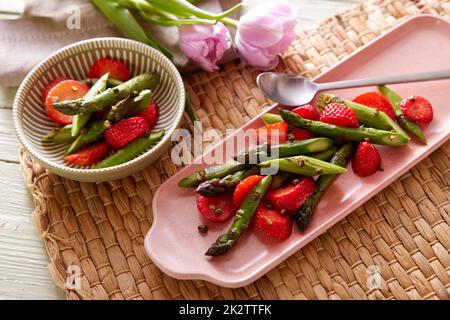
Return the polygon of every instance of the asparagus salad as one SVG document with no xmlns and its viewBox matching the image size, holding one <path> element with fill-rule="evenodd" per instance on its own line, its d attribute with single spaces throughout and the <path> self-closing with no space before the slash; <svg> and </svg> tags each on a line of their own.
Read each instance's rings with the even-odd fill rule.
<svg viewBox="0 0 450 320">
<path fill-rule="evenodd" d="M 159 113 L 157 102 L 152 99 L 152 91 L 160 82 L 159 74 L 146 73 L 132 77 L 125 63 L 119 60 L 104 57 L 94 63 L 88 73 L 86 79 L 80 81 L 61 77 L 55 79 L 44 88 L 43 94 L 45 109 L 49 118 L 61 127 L 53 130 L 43 137 L 43 143 L 64 144 L 69 144 L 64 156 L 64 161 L 77 166 L 96 169 L 114 166 L 130 161 L 144 152 L 163 137 L 164 131 L 149 134 L 158 121 Z"/>
<path fill-rule="evenodd" d="M 430 102 L 424 98 L 417 96 L 403 99 L 395 92 L 385 86 L 379 86 L 377 91 L 363 93 L 352 101 L 344 100 L 337 96 L 325 93 L 320 95 L 317 100 L 317 107 L 310 105 L 301 106 L 292 110 L 280 109 L 278 114 L 267 113 L 262 116 L 265 126 L 256 130 L 258 145 L 254 148 L 242 152 L 226 164 L 209 167 L 184 178 L 179 183 L 180 187 L 196 187 L 195 194 L 198 210 L 211 223 L 221 223 L 234 218 L 229 230 L 219 237 L 204 254 L 211 256 L 219 256 L 225 253 L 237 243 L 241 235 L 248 230 L 254 230 L 279 241 L 285 241 L 292 234 L 292 224 L 295 222 L 301 231 L 305 230 L 312 218 L 315 206 L 337 175 L 345 173 L 347 164 L 351 159 L 353 172 L 360 177 L 367 177 L 382 169 L 380 155 L 375 146 L 376 144 L 394 147 L 406 146 L 410 139 L 407 132 L 413 135 L 422 143 L 427 144 L 422 128 L 433 119 L 433 111 Z M 262 168 L 275 166 L 279 169 L 276 174 L 264 176 Z M 198 226 L 199 233 L 207 232 L 207 225 Z"/>
</svg>

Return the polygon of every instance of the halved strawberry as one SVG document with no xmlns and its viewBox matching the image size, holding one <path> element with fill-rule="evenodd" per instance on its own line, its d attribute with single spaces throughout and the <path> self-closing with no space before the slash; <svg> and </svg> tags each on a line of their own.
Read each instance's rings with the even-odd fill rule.
<svg viewBox="0 0 450 320">
<path fill-rule="evenodd" d="M 56 123 L 62 125 L 66 125 L 72 123 L 72 116 L 64 114 L 56 110 L 53 105 L 54 102 L 70 100 L 81 98 L 88 92 L 89 88 L 84 84 L 78 81 L 72 80 L 65 80 L 58 83 L 48 92 L 45 103 L 45 109 L 50 119 Z"/>
<path fill-rule="evenodd" d="M 153 128 L 156 124 L 159 117 L 159 109 L 156 101 L 152 99 L 148 107 L 136 115 L 142 117 L 146 119 L 149 125 L 149 130 L 152 130 Z"/>
<path fill-rule="evenodd" d="M 150 129 L 147 121 L 141 117 L 131 117 L 133 118 L 123 119 L 113 125 L 105 131 L 104 135 L 106 139 L 110 145 L 113 149 L 120 149 L 126 145 L 130 142 L 141 136 Z"/>
<path fill-rule="evenodd" d="M 256 129 L 256 135 L 258 143 L 266 143 L 275 145 L 276 144 L 280 144 L 286 142 L 287 138 L 288 126 L 284 121 L 268 125 L 264 126 L 260 128 Z"/>
<path fill-rule="evenodd" d="M 297 128 L 288 134 L 288 139 L 291 140 L 303 140 L 313 138 L 317 136 L 313 133 L 309 131 L 304 129 Z"/>
<path fill-rule="evenodd" d="M 290 184 L 286 186 L 273 190 L 269 190 L 266 195 L 266 197 L 270 204 L 274 206 L 275 209 L 282 211 L 283 210 L 288 212 L 285 213 L 293 214 L 315 190 L 316 186 L 314 180 L 310 177 L 301 177 L 303 178 L 296 179 Z"/>
<path fill-rule="evenodd" d="M 212 197 L 206 197 L 197 193 L 196 194 L 196 200 L 198 209 L 203 216 L 210 221 L 215 222 L 223 222 L 231 218 L 235 214 L 235 209 L 232 203 L 232 198 L 231 194 L 226 193 L 218 196 Z"/>
<path fill-rule="evenodd" d="M 402 101 L 401 104 L 402 111 L 405 117 L 410 120 L 414 121 L 421 125 L 424 125 L 432 121 L 433 117 L 433 109 L 431 103 L 426 99 L 422 97 L 418 96 L 412 96 Z"/>
<path fill-rule="evenodd" d="M 123 81 L 127 81 L 131 78 L 130 73 L 128 69 L 124 63 L 121 60 L 104 57 L 96 61 L 91 67 L 88 73 L 88 78 L 99 78 L 105 74 L 105 73 L 109 72 L 109 77 L 115 79 Z"/>
<path fill-rule="evenodd" d="M 317 109 L 317 108 L 309 104 L 308 104 L 297 107 L 291 111 L 299 115 L 303 118 L 313 120 L 319 120 L 320 116 L 320 114 Z"/>
<path fill-rule="evenodd" d="M 263 176 L 257 175 L 252 175 L 241 181 L 236 187 L 233 196 L 233 203 L 236 208 L 240 208 L 245 198 L 255 185 L 257 185 L 263 178 Z"/>
<path fill-rule="evenodd" d="M 354 111 L 344 104 L 340 103 L 329 103 L 324 109 L 320 117 L 320 121 L 331 124 L 348 127 L 355 127 L 355 128 L 359 127 L 359 123 Z"/>
<path fill-rule="evenodd" d="M 63 77 L 57 77 L 48 83 L 44 88 L 42 92 L 43 99 L 44 103 L 45 103 L 47 96 L 50 90 L 57 84 L 63 81 L 68 80 L 67 78 Z"/>
<path fill-rule="evenodd" d="M 92 115 L 92 119 L 96 120 L 100 120 L 104 118 L 110 111 L 111 110 L 111 106 L 106 106 L 106 107 L 99 111 L 94 112 Z"/>
<path fill-rule="evenodd" d="M 396 119 L 392 106 L 387 98 L 380 93 L 375 91 L 367 92 L 360 95 L 356 97 L 353 101 L 354 102 L 385 112 L 388 116 L 394 120 Z"/>
<path fill-rule="evenodd" d="M 355 174 L 362 177 L 370 176 L 380 169 L 381 165 L 381 159 L 380 155 L 375 147 L 372 143 L 368 142 L 361 142 L 356 150 L 352 160 L 352 167 Z"/>
<path fill-rule="evenodd" d="M 64 160 L 70 163 L 77 165 L 86 166 L 91 165 L 99 161 L 104 159 L 108 151 L 108 144 L 104 141 L 92 145 L 85 148 L 77 152 L 70 155 L 64 157 Z"/>
<path fill-rule="evenodd" d="M 292 220 L 291 216 L 287 215 L 283 215 L 275 209 L 268 209 L 264 200 L 259 205 L 252 219 L 252 224 L 254 224 L 256 228 L 267 236 L 278 240 L 283 241 L 287 239 L 291 235 L 292 231 Z"/>
</svg>

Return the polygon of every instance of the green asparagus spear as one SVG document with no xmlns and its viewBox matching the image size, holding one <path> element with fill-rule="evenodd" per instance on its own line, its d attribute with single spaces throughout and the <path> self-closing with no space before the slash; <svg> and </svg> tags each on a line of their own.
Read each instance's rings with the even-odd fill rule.
<svg viewBox="0 0 450 320">
<path fill-rule="evenodd" d="M 297 114 L 287 110 L 280 109 L 280 113 L 283 119 L 288 123 L 294 126 L 306 129 L 317 134 L 339 139 L 353 141 L 362 141 L 368 139 L 371 143 L 393 146 L 402 146 L 408 143 L 409 139 L 397 132 L 393 131 L 388 131 L 370 128 L 349 128 L 306 119 L 302 118 Z"/>
<path fill-rule="evenodd" d="M 278 123 L 282 121 L 284 121 L 283 120 L 280 115 L 270 113 L 266 113 L 261 116 L 262 121 L 267 125 Z"/>
<path fill-rule="evenodd" d="M 400 95 L 391 89 L 386 86 L 378 86 L 378 91 L 382 94 L 388 99 L 392 106 L 398 122 L 402 127 L 419 138 L 422 143 L 427 144 L 425 136 L 421 128 L 416 123 L 405 118 L 403 114 L 400 106 L 402 99 Z"/>
<path fill-rule="evenodd" d="M 164 130 L 159 131 L 159 132 L 151 134 L 147 137 L 143 137 L 136 139 L 128 144 L 123 148 L 117 151 L 94 166 L 93 169 L 100 169 L 119 165 L 126 162 L 130 161 L 137 157 L 144 152 L 150 147 L 161 140 L 164 135 Z"/>
<path fill-rule="evenodd" d="M 221 179 L 217 178 L 205 181 L 199 184 L 196 190 L 197 193 L 208 197 L 212 197 L 227 192 L 233 191 L 239 182 L 252 175 L 260 174 L 260 170 L 258 166 L 251 166 L 250 168 L 238 171 L 232 174 L 230 174 Z M 295 178 L 296 175 L 285 172 L 280 172 L 272 177 L 271 189 L 276 189 L 282 186 L 286 182 Z M 333 145 L 332 147 L 324 151 L 311 154 L 309 156 L 325 161 L 329 160 L 333 156 L 337 149 L 337 147 Z"/>
<path fill-rule="evenodd" d="M 307 155 L 310 157 L 324 161 L 327 161 L 331 159 L 337 150 L 337 149 L 336 145 L 332 145 L 331 147 L 326 150 L 309 154 Z"/>
<path fill-rule="evenodd" d="M 300 230 L 304 230 L 309 223 L 312 217 L 314 208 L 318 201 L 325 192 L 328 187 L 336 176 L 336 174 L 326 174 L 319 177 L 316 181 L 316 189 L 314 193 L 307 199 L 297 211 L 295 215 L 295 219 L 296 223 Z M 334 155 L 331 160 L 331 163 L 342 167 L 346 166 L 352 155 L 355 149 L 355 146 L 353 142 L 348 142 L 341 147 Z"/>
<path fill-rule="evenodd" d="M 360 123 L 368 127 L 384 130 L 394 130 L 404 136 L 404 137 L 409 139 L 409 137 L 400 126 L 385 113 L 370 107 L 347 100 L 344 100 L 337 96 L 327 93 L 323 93 L 318 96 L 317 105 L 318 109 L 321 110 L 329 103 L 343 103 L 353 110 Z"/>
<path fill-rule="evenodd" d="M 79 135 L 72 143 L 66 151 L 65 155 L 69 155 L 80 149 L 90 143 L 96 141 L 102 137 L 105 130 L 108 129 L 107 122 L 105 126 L 105 121 L 98 121 L 92 123 L 88 125 L 86 132 Z"/>
<path fill-rule="evenodd" d="M 132 106 L 131 101 L 134 97 L 130 95 L 125 98 L 125 99 L 121 100 L 111 107 L 111 109 L 107 114 L 105 117 L 106 120 L 115 122 L 120 120 L 121 119 L 130 112 L 130 110 Z"/>
<path fill-rule="evenodd" d="M 274 157 L 281 158 L 323 151 L 329 148 L 333 145 L 333 141 L 329 138 L 321 137 L 319 138 L 314 138 L 298 141 L 287 142 L 276 146 L 271 147 L 267 145 L 261 145 L 249 150 L 241 152 L 233 158 L 238 162 L 254 164 Z"/>
<path fill-rule="evenodd" d="M 212 166 L 199 171 L 192 174 L 179 181 L 178 186 L 181 187 L 192 187 L 197 186 L 200 182 L 210 180 L 216 178 L 222 178 L 228 175 L 236 172 L 242 170 L 248 166 L 239 162 L 232 160 L 231 161 L 221 165 Z"/>
<path fill-rule="evenodd" d="M 345 173 L 347 170 L 341 167 L 324 161 L 309 157 L 305 156 L 298 156 L 294 157 L 284 158 L 270 160 L 257 164 L 262 167 L 270 167 L 279 168 L 279 170 L 302 175 L 309 176 L 313 176 L 325 174 L 332 174 Z"/>
<path fill-rule="evenodd" d="M 242 234 L 246 231 L 253 216 L 261 200 L 265 194 L 272 180 L 272 176 L 266 176 L 250 191 L 244 200 L 242 205 L 236 213 L 236 215 L 232 225 L 228 232 L 219 237 L 216 241 L 207 251 L 204 255 L 211 256 L 217 256 L 225 254 L 227 251 L 235 245 Z"/>
<path fill-rule="evenodd" d="M 46 135 L 42 138 L 43 143 L 44 142 L 51 142 L 57 144 L 67 143 L 73 141 L 74 139 L 71 134 L 71 131 L 72 125 L 70 124 L 61 128 L 57 128 L 52 130 Z"/>
<path fill-rule="evenodd" d="M 74 116 L 72 120 L 72 131 L 71 133 L 74 138 L 79 134 L 80 129 L 84 127 L 90 118 L 93 113 L 85 112 Z M 106 82 L 110 73 L 106 73 L 94 84 L 82 99 L 89 99 L 97 95 L 102 92 L 106 89 Z"/>
<path fill-rule="evenodd" d="M 130 116 L 138 113 L 142 111 L 148 107 L 150 102 L 152 98 L 152 91 L 147 89 L 146 90 L 142 90 L 138 95 L 139 96 L 134 97 L 130 103 L 131 105 L 126 116 Z"/>
<path fill-rule="evenodd" d="M 250 176 L 259 173 L 259 167 L 253 166 L 247 169 L 238 171 L 232 174 L 230 174 L 221 179 L 217 178 L 205 181 L 199 184 L 196 190 L 196 192 L 204 196 L 211 197 L 227 192 L 232 191 L 241 181 Z"/>
<path fill-rule="evenodd" d="M 296 175 L 286 172 L 280 171 L 282 172 L 279 172 L 275 175 L 272 176 L 272 181 L 270 187 L 272 190 L 280 188 L 282 186 L 290 180 L 291 180 L 295 179 Z"/>
<path fill-rule="evenodd" d="M 79 99 L 67 101 L 56 102 L 52 105 L 59 111 L 66 114 L 73 115 L 88 112 L 93 112 L 101 110 L 105 107 L 113 105 L 133 93 L 146 89 L 153 89 L 159 83 L 160 79 L 158 74 L 144 73 L 129 80 L 113 88 L 110 88 L 103 92 L 89 99 Z"/>
<path fill-rule="evenodd" d="M 110 88 L 117 86 L 123 83 L 123 81 L 117 79 L 109 78 L 107 80 L 107 87 Z M 91 87 L 92 86 L 96 84 L 99 80 L 98 78 L 87 78 L 87 79 L 80 81 Z"/>
</svg>

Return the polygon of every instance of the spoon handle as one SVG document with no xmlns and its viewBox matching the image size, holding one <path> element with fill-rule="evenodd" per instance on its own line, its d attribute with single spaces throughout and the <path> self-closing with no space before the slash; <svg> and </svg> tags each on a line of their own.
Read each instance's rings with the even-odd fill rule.
<svg viewBox="0 0 450 320">
<path fill-rule="evenodd" d="M 450 79 L 450 69 L 445 70 L 433 71 L 419 73 L 407 74 L 390 76 L 376 77 L 348 80 L 334 82 L 322 83 L 317 83 L 318 89 L 319 91 L 326 90 L 346 88 L 361 87 L 376 85 L 393 84 L 415 82 L 434 80 Z"/>
</svg>

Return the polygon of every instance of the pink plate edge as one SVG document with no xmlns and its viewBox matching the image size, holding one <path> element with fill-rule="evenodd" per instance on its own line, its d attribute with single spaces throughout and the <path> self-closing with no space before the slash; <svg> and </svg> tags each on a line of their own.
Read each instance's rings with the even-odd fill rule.
<svg viewBox="0 0 450 320">
<path fill-rule="evenodd" d="M 154 228 L 157 224 L 158 220 L 156 205 L 161 194 L 159 187 L 152 201 L 153 216 L 153 223 L 144 240 L 144 246 L 147 253 L 156 266 L 169 276 L 182 280 L 205 280 L 224 287 L 231 288 L 238 288 L 250 284 L 268 272 L 311 241 L 325 232 L 332 226 L 344 218 L 353 211 L 389 185 L 442 145 L 446 141 L 450 138 L 450 131 L 444 136 L 440 138 L 433 146 L 428 146 L 427 150 L 389 178 L 375 188 L 366 196 L 361 198 L 348 207 L 337 212 L 324 223 L 308 236 L 304 237 L 301 241 L 292 245 L 263 265 L 254 268 L 252 272 L 240 277 L 235 277 L 234 281 L 222 281 L 222 280 L 204 273 L 183 273 L 175 272 L 166 266 L 163 262 L 159 261 L 157 256 L 152 255 L 150 248 L 150 243 Z M 326 71 L 313 78 L 313 80 L 323 77 L 367 48 L 381 41 L 387 36 L 408 24 L 423 19 L 428 19 L 439 20 L 448 24 L 445 19 L 429 14 L 421 14 L 407 19 L 392 29 L 364 46 L 360 47 L 348 56 L 334 65 Z M 259 119 L 262 115 L 275 109 L 279 104 L 275 104 L 259 114 L 249 122 L 239 129 L 248 126 Z M 186 166 L 175 174 L 177 176 L 188 170 L 190 166 Z M 221 142 L 231 138 L 231 136 Z"/>
</svg>

